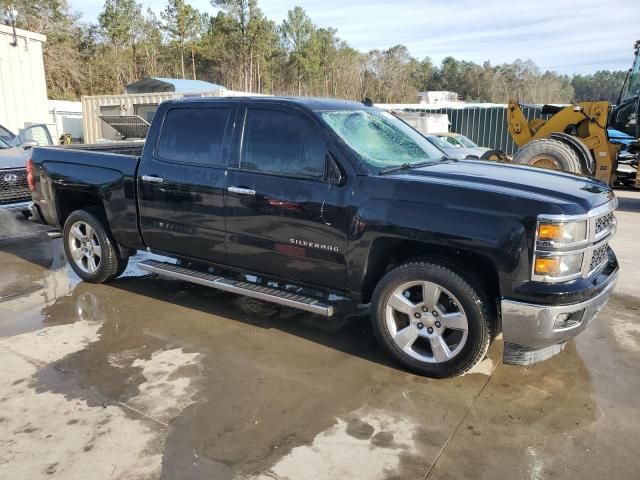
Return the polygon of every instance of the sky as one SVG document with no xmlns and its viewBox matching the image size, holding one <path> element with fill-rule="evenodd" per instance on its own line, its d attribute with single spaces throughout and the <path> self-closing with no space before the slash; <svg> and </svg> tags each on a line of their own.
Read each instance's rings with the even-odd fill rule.
<svg viewBox="0 0 640 480">
<path fill-rule="evenodd" d="M 565 74 L 586 74 L 601 70 L 627 70 L 631 66 L 634 42 L 640 39 L 640 0 L 534 0 L 530 1 L 508 0 L 487 1 L 483 0 L 299 0 L 295 2 L 279 0 L 259 0 L 258 4 L 267 17 L 279 24 L 294 5 L 301 5 L 318 27 L 335 27 L 342 39 L 358 50 L 385 49 L 398 44 L 407 46 L 411 54 L 420 59 L 429 56 L 438 65 L 445 56 L 481 63 L 488 60 L 493 64 L 531 59 L 543 70 L 552 70 Z M 103 0 L 70 0 L 71 7 L 80 13 L 85 21 L 96 22 L 103 5 Z M 187 0 L 194 8 L 214 14 L 217 10 L 206 0 Z M 164 8 L 167 0 L 139 0 L 145 9 L 149 7 L 158 13 Z"/>
</svg>

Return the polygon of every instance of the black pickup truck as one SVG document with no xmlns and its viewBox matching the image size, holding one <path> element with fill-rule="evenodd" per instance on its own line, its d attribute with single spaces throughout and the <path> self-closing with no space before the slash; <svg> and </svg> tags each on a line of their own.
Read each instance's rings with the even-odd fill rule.
<svg viewBox="0 0 640 480">
<path fill-rule="evenodd" d="M 120 275 L 134 251 L 144 249 L 175 259 L 164 262 L 146 259 L 137 266 L 144 270 L 329 316 L 336 312 L 336 295 L 358 304 L 369 304 L 373 330 L 383 348 L 406 368 L 431 377 L 447 377 L 465 373 L 485 356 L 490 341 L 502 330 L 506 363 L 531 364 L 559 352 L 566 341 L 584 329 L 608 300 L 617 277 L 618 263 L 608 244 L 616 229 L 614 193 L 601 182 L 553 171 L 473 160 L 452 160 L 412 128 L 388 113 L 360 103 L 296 98 L 222 98 L 163 102 L 156 113 L 145 144 L 114 146 L 110 152 L 67 148 L 35 148 L 28 166 L 34 217 L 63 230 L 64 249 L 74 271 L 87 282 L 106 282 Z"/>
</svg>

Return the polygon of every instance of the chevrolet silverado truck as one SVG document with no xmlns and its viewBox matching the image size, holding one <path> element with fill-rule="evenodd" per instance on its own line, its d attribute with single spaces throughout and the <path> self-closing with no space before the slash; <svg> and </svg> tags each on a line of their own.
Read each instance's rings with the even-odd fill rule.
<svg viewBox="0 0 640 480">
<path fill-rule="evenodd" d="M 65 147 L 35 148 L 28 164 L 28 182 L 33 195 L 33 216 L 62 230 L 64 249 L 72 269 L 86 282 L 109 282 L 123 272 L 131 255 L 142 249 L 168 257 L 166 261 L 147 259 L 137 266 L 146 271 L 328 316 L 340 311 L 336 298 L 347 298 L 346 304 L 369 305 L 373 333 L 384 350 L 404 367 L 423 375 L 442 378 L 463 374 L 485 357 L 490 342 L 503 331 L 505 363 L 531 364 L 558 353 L 567 341 L 586 328 L 606 303 L 617 279 L 618 263 L 609 243 L 616 229 L 614 192 L 607 186 L 590 178 L 521 166 L 451 159 L 414 129 L 388 113 L 360 103 L 317 99 L 263 97 L 179 100 L 161 103 L 143 145 L 124 144 L 107 152 Z"/>
</svg>

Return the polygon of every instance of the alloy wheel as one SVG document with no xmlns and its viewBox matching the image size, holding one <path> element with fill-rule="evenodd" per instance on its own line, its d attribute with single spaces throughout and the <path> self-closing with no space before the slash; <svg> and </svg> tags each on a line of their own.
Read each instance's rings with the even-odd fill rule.
<svg viewBox="0 0 640 480">
<path fill-rule="evenodd" d="M 385 309 L 385 320 L 388 331 L 395 344 L 403 351 L 419 361 L 430 363 L 444 363 L 454 358 L 460 353 L 467 341 L 469 327 L 466 314 L 457 298 L 450 292 L 438 284 L 427 281 L 413 281 L 404 283 L 397 287 L 388 298 Z"/>
<path fill-rule="evenodd" d="M 88 223 L 81 221 L 77 221 L 71 227 L 69 231 L 68 242 L 72 258 L 75 264 L 83 271 L 87 273 L 95 273 L 99 267 L 102 257 L 102 252 L 100 242 L 95 231 Z"/>
</svg>

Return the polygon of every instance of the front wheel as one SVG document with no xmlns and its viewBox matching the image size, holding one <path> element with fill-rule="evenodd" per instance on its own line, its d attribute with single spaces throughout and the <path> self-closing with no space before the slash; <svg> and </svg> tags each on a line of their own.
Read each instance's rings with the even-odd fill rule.
<svg viewBox="0 0 640 480">
<path fill-rule="evenodd" d="M 374 331 L 378 340 L 385 350 L 400 363 L 416 373 L 435 378 L 453 377 L 465 373 L 485 356 L 491 339 L 492 311 L 489 300 L 473 279 L 454 266 L 437 262 L 415 262 L 401 265 L 385 275 L 375 289 L 371 306 L 371 313 Z"/>
<path fill-rule="evenodd" d="M 126 267 L 128 259 L 121 256 L 116 244 L 110 233 L 105 229 L 103 216 L 99 209 L 93 208 L 89 208 L 82 210 L 77 210 L 71 213 L 65 221 L 63 233 L 65 254 L 72 268 L 79 277 L 90 283 L 103 283 L 117 277 Z"/>
</svg>

